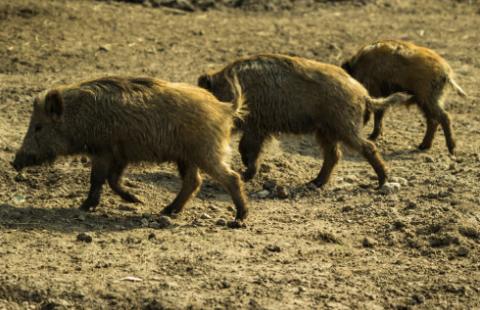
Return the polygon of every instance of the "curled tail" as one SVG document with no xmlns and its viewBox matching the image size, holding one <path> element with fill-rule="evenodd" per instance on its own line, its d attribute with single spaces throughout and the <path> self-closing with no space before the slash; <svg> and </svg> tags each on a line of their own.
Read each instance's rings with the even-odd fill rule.
<svg viewBox="0 0 480 310">
<path fill-rule="evenodd" d="M 452 77 L 449 77 L 448 80 L 449 84 L 454 88 L 458 95 L 460 95 L 462 97 L 467 97 L 467 95 L 463 89 L 458 85 Z"/>
<path fill-rule="evenodd" d="M 391 106 L 403 103 L 405 103 L 412 98 L 412 95 L 406 93 L 400 92 L 398 92 L 384 98 L 375 98 L 367 97 L 367 110 L 373 112 L 387 109 Z"/>
<path fill-rule="evenodd" d="M 230 87 L 233 94 L 232 107 L 233 113 L 236 117 L 241 118 L 245 117 L 247 113 L 244 94 L 237 76 L 236 73 L 232 72 L 230 76 L 226 75 L 225 77 Z"/>
</svg>

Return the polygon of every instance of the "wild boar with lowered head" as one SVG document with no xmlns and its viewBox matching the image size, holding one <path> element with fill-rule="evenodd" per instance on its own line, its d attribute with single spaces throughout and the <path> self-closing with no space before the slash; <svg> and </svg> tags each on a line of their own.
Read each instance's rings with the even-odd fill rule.
<svg viewBox="0 0 480 310">
<path fill-rule="evenodd" d="M 318 142 L 323 147 L 324 157 L 323 165 L 318 175 L 312 182 L 317 188 L 327 183 L 334 168 L 340 157 L 339 143 L 343 142 L 363 155 L 374 169 L 378 177 L 379 184 L 383 185 L 387 178 L 385 166 L 374 144 L 362 138 L 360 132 L 363 125 L 363 116 L 366 110 L 372 111 L 383 110 L 394 104 L 401 103 L 410 97 L 405 94 L 395 94 L 385 99 L 372 99 L 365 88 L 339 67 L 302 58 L 275 54 L 265 54 L 239 59 L 229 64 L 219 71 L 202 75 L 198 78 L 198 85 L 210 91 L 219 99 L 225 101 L 231 100 L 234 95 L 228 85 L 228 77 L 236 74 L 244 92 L 245 100 L 249 113 L 238 126 L 244 131 L 239 147 L 243 163 L 247 168 L 243 176 L 246 181 L 253 178 L 258 169 L 258 157 L 265 142 L 275 133 L 315 134 Z"/>
<path fill-rule="evenodd" d="M 353 56 L 341 65 L 344 69 L 367 88 L 371 96 L 376 97 L 387 96 L 398 91 L 404 91 L 414 96 L 406 104 L 417 104 L 426 119 L 427 124 L 426 133 L 418 149 L 425 150 L 431 148 L 435 133 L 440 124 L 442 128 L 446 139 L 447 147 L 450 153 L 454 155 L 456 144 L 452 130 L 450 117 L 443 107 L 448 88 L 447 85 L 453 87 L 460 96 L 465 98 L 466 94 L 453 78 L 453 72 L 446 60 L 430 49 L 418 46 L 408 42 L 392 40 L 382 40 L 364 46 Z M 382 123 L 385 111 L 380 110 L 374 113 L 374 129 L 369 138 L 374 141 L 382 132 Z M 367 113 L 365 119 L 367 123 L 371 113 Z"/>
<path fill-rule="evenodd" d="M 180 212 L 189 199 L 197 192 L 201 184 L 200 170 L 204 171 L 224 186 L 231 196 L 236 207 L 236 220 L 244 220 L 248 212 L 242 181 L 237 173 L 229 168 L 229 142 L 233 119 L 239 112 L 244 102 L 237 79 L 229 80 L 235 94 L 232 104 L 220 102 L 208 92 L 198 87 L 148 78 L 120 77 L 106 77 L 52 89 L 35 98 L 30 124 L 22 145 L 12 164 L 16 169 L 53 162 L 58 156 L 80 154 L 86 154 L 91 158 L 92 166 L 88 198 L 83 203 L 80 209 L 89 210 L 99 204 L 103 185 L 106 181 L 115 193 L 128 202 L 140 202 L 138 198 L 121 186 L 120 179 L 127 165 L 142 162 L 158 163 L 168 161 L 176 163 L 183 182 L 180 192 L 173 202 L 164 209 L 162 213 L 169 214 Z"/>
</svg>

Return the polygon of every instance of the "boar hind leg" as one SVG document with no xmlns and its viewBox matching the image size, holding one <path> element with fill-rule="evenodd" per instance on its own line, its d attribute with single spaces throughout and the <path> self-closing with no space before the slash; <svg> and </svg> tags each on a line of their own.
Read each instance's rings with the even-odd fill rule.
<svg viewBox="0 0 480 310">
<path fill-rule="evenodd" d="M 81 210 L 88 211 L 93 208 L 95 208 L 99 204 L 103 186 L 108 176 L 109 170 L 109 160 L 105 158 L 99 157 L 93 157 L 92 160 L 92 164 L 90 180 L 90 188 L 89 193 L 87 198 L 80 207 Z"/>
<path fill-rule="evenodd" d="M 387 174 L 385 165 L 375 145 L 371 142 L 363 139 L 359 137 L 351 137 L 345 141 L 348 145 L 359 152 L 369 163 L 375 171 L 378 177 L 379 187 L 383 186 L 386 182 L 387 178 Z"/>
<path fill-rule="evenodd" d="M 383 129 L 383 119 L 385 111 L 381 110 L 374 112 L 374 127 L 372 132 L 369 137 L 369 140 L 375 141 L 382 133 Z"/>
<path fill-rule="evenodd" d="M 190 163 L 182 162 L 178 162 L 178 169 L 182 178 L 183 183 L 180 191 L 177 196 L 172 203 L 163 209 L 162 213 L 167 215 L 176 214 L 181 212 L 184 206 L 196 193 L 199 189 L 202 182 L 198 167 Z"/>
<path fill-rule="evenodd" d="M 256 132 L 246 130 L 243 135 L 240 142 L 239 146 L 239 150 L 241 155 L 242 162 L 247 168 L 243 174 L 243 180 L 248 181 L 252 179 L 256 174 L 258 170 L 259 158 L 260 153 L 265 141 L 267 138 L 266 136 Z"/>
<path fill-rule="evenodd" d="M 124 189 L 120 183 L 121 178 L 126 165 L 118 163 L 113 163 L 110 168 L 108 179 L 109 185 L 113 191 L 117 194 L 124 200 L 131 203 L 142 203 L 142 201 L 135 196 Z"/>
<path fill-rule="evenodd" d="M 450 154 L 454 155 L 455 153 L 456 142 L 455 141 L 452 130 L 450 117 L 449 117 L 448 113 L 442 110 L 440 113 L 439 118 L 440 123 L 442 127 L 445 136 L 447 147 L 448 149 Z"/>
<path fill-rule="evenodd" d="M 324 155 L 324 159 L 322 167 L 318 175 L 315 179 L 311 181 L 316 187 L 321 187 L 327 183 L 330 177 L 335 166 L 338 162 L 341 156 L 341 153 L 339 149 L 338 142 L 321 135 L 322 134 L 318 133 L 316 135 L 317 141 L 322 145 Z"/>
<path fill-rule="evenodd" d="M 227 164 L 222 161 L 211 161 L 211 163 L 207 163 L 207 166 L 201 168 L 207 173 L 214 179 L 220 183 L 230 194 L 236 208 L 236 215 L 235 219 L 238 221 L 244 220 L 247 216 L 248 212 L 248 209 L 246 201 L 246 196 L 243 187 L 243 183 L 239 175 L 234 171 L 229 168 Z"/>
</svg>

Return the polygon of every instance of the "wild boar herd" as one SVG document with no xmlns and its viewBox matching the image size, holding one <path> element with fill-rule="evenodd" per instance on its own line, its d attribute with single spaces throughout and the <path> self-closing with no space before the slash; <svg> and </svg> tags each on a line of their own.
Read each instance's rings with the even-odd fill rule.
<svg viewBox="0 0 480 310">
<path fill-rule="evenodd" d="M 175 162 L 183 182 L 180 191 L 172 203 L 163 209 L 162 213 L 168 215 L 179 213 L 192 196 L 199 190 L 202 181 L 200 171 L 204 171 L 225 188 L 231 196 L 236 208 L 235 225 L 241 224 L 248 214 L 247 201 L 242 182 L 252 179 L 258 171 L 260 153 L 266 142 L 278 133 L 314 134 L 324 153 L 323 166 L 311 183 L 317 187 L 325 186 L 341 156 L 339 142 L 360 153 L 375 170 L 380 188 L 388 179 L 386 167 L 373 141 L 381 134 L 383 114 L 391 106 L 401 104 L 416 104 L 426 118 L 427 129 L 419 150 L 430 149 L 437 128 L 441 124 L 449 152 L 454 154 L 455 144 L 450 118 L 442 106 L 450 84 L 460 95 L 467 96 L 454 80 L 452 70 L 446 61 L 432 50 L 401 41 L 385 40 L 366 45 L 340 67 L 298 57 L 274 54 L 261 54 L 236 60 L 218 71 L 204 74 L 198 78 L 198 87 L 180 83 L 172 83 L 152 78 L 111 76 L 54 88 L 37 96 L 33 103 L 33 111 L 27 133 L 12 165 L 16 169 L 53 162 L 59 156 L 85 154 L 91 158 L 90 192 L 80 208 L 87 211 L 99 206 L 103 184 L 107 182 L 113 191 L 127 202 L 142 202 L 120 184 L 122 175 L 128 165 L 141 162 Z M 246 168 L 242 179 L 229 165 L 230 137 L 234 126 L 243 132 L 239 147 L 242 161 Z M 374 129 L 368 140 L 362 136 L 361 130 L 374 113 Z"/>
</svg>

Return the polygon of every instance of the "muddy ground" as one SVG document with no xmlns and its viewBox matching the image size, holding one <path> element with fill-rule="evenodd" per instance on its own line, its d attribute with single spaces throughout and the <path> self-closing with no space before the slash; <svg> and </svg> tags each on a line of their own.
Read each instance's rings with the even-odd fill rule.
<svg viewBox="0 0 480 310">
<path fill-rule="evenodd" d="M 66 308 L 143 309 L 307 309 L 393 309 L 471 309 L 480 307 L 480 88 L 480 6 L 478 1 L 423 0 L 346 2 L 304 1 L 297 5 L 254 10 L 221 6 L 195 12 L 121 2 L 4 0 L 0 4 L 0 309 L 62 309 Z M 109 74 L 148 75 L 174 81 L 195 82 L 199 73 L 216 68 L 237 57 L 262 52 L 293 54 L 337 64 L 352 54 L 363 43 L 382 38 L 408 39 L 436 50 L 451 63 L 459 82 L 469 95 L 465 100 L 451 93 L 447 105 L 458 140 L 458 156 L 449 156 L 440 130 L 430 152 L 414 152 L 426 127 L 417 109 L 396 108 L 387 115 L 384 135 L 377 143 L 389 167 L 392 178 L 402 185 L 397 192 L 386 194 L 377 190 L 374 172 L 364 160 L 346 149 L 331 184 L 322 190 L 309 190 L 303 185 L 317 174 L 322 161 L 321 153 L 311 137 L 280 137 L 265 153 L 260 175 L 248 185 L 251 209 L 246 228 L 233 230 L 221 225 L 234 215 L 229 195 L 207 177 L 200 192 L 180 216 L 168 222 L 159 218 L 159 210 L 173 199 L 181 182 L 172 164 L 131 167 L 124 178 L 127 185 L 145 201 L 144 205 L 127 205 L 106 189 L 99 209 L 87 215 L 77 210 L 88 189 L 89 163 L 77 157 L 62 159 L 51 167 L 31 168 L 18 175 L 9 164 L 25 133 L 34 95 L 51 86 Z M 280 199 L 274 186 L 284 186 L 288 191 L 288 198 Z M 239 155 L 235 152 L 232 165 L 240 171 Z M 92 238 L 90 242 L 76 240 L 81 232 Z"/>
</svg>

